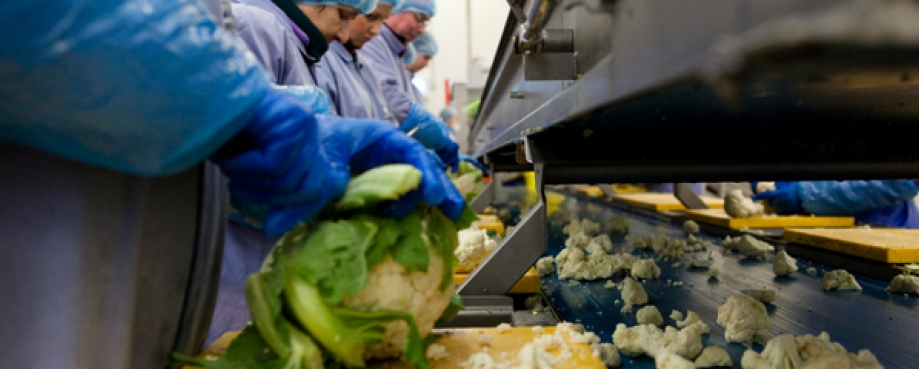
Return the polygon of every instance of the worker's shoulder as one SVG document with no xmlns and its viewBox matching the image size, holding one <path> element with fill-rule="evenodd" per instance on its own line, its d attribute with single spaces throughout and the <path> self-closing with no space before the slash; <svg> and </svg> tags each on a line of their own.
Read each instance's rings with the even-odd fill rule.
<svg viewBox="0 0 919 369">
<path fill-rule="evenodd" d="M 273 34 L 277 35 L 282 34 L 287 31 L 287 26 L 279 20 L 276 15 L 260 7 L 248 4 L 234 2 L 232 5 L 232 10 L 236 23 L 237 32 L 253 32 Z"/>
</svg>

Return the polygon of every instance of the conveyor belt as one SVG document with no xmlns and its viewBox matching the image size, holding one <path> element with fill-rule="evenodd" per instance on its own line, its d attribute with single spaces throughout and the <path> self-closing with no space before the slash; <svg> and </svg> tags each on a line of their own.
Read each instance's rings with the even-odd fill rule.
<svg viewBox="0 0 919 369">
<path fill-rule="evenodd" d="M 765 287 L 779 289 L 779 299 L 767 307 L 773 320 L 772 337 L 786 333 L 798 335 L 828 332 L 833 340 L 842 343 L 850 352 L 865 348 L 871 350 L 886 368 L 916 368 L 919 363 L 919 315 L 919 298 L 890 294 L 884 291 L 889 282 L 855 275 L 864 290 L 860 292 L 821 291 L 819 278 L 829 267 L 803 260 L 798 261 L 799 271 L 790 277 L 776 279 L 768 262 L 741 260 L 738 254 L 722 255 L 722 247 L 716 246 L 712 255 L 721 273 L 719 280 L 709 280 L 705 270 L 687 270 L 685 266 L 672 268 L 673 261 L 657 261 L 663 272 L 660 279 L 643 283 L 650 297 L 650 303 L 658 307 L 665 319 L 665 324 L 674 325 L 668 317 L 672 309 L 696 311 L 712 329 L 712 334 L 703 336 L 704 345 L 724 346 L 731 355 L 736 368 L 740 368 L 740 359 L 746 347 L 739 344 L 726 344 L 723 336 L 724 328 L 716 324 L 718 306 L 730 296 L 744 289 Z M 634 314 L 623 315 L 614 301 L 621 298 L 618 289 L 608 290 L 603 287 L 605 279 L 569 287 L 568 281 L 558 281 L 556 273 L 542 277 L 544 292 L 561 319 L 580 322 L 598 334 L 604 342 L 611 342 L 611 335 L 617 323 L 623 322 L 630 326 L 636 324 Z M 601 205 L 597 202 L 569 197 L 562 206 L 594 221 L 603 221 L 614 215 L 625 215 L 631 218 L 631 234 L 664 233 L 671 237 L 683 236 L 679 225 L 625 212 L 614 207 Z M 547 253 L 554 256 L 563 248 L 564 236 L 559 227 L 550 227 Z M 623 357 L 623 368 L 655 368 L 652 359 Z M 666 286 L 667 279 L 683 281 L 683 286 Z M 613 236 L 613 241 L 618 247 L 625 245 L 622 236 Z M 817 276 L 808 275 L 804 270 L 813 265 L 818 271 Z M 705 239 L 716 241 L 721 239 L 702 234 Z M 617 282 L 622 281 L 620 276 L 612 278 Z M 754 346 L 760 352 L 762 346 Z M 697 252 L 700 257 L 707 253 Z"/>
</svg>

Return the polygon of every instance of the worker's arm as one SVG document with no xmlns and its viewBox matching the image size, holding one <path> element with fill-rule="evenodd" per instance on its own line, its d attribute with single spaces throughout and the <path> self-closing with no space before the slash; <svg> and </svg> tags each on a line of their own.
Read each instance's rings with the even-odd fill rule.
<svg viewBox="0 0 919 369">
<path fill-rule="evenodd" d="M 913 180 L 876 180 L 874 181 L 815 181 L 793 182 L 776 182 L 776 190 L 764 192 L 754 196 L 754 200 L 765 200 L 781 214 L 793 214 L 803 211 L 811 214 L 822 215 L 854 215 L 876 210 L 893 205 L 911 199 L 917 195 L 917 187 Z"/>
</svg>

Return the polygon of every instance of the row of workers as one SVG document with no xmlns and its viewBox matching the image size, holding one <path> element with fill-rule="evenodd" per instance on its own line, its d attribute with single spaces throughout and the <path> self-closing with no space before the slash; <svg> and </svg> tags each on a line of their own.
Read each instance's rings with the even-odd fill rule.
<svg viewBox="0 0 919 369">
<path fill-rule="evenodd" d="M 420 202 L 439 207 L 449 218 L 456 219 L 466 204 L 443 170 L 461 160 L 444 121 L 426 111 L 418 101 L 401 58 L 408 43 L 419 36 L 434 13 L 433 0 L 384 1 L 366 0 L 242 0 L 231 3 L 219 0 L 82 0 L 39 2 L 15 0 L 0 3 L 0 30 L 10 37 L 0 48 L 0 140 L 113 170 L 144 176 L 163 176 L 177 173 L 209 159 L 229 180 L 230 199 L 236 213 L 227 228 L 220 290 L 209 341 L 225 331 L 242 328 L 249 319 L 243 296 L 243 279 L 256 269 L 277 237 L 318 213 L 324 206 L 342 195 L 352 175 L 388 163 L 408 163 L 423 172 L 420 189 L 380 210 L 385 214 L 400 218 Z M 319 83 L 330 93 L 319 93 Z"/>
</svg>

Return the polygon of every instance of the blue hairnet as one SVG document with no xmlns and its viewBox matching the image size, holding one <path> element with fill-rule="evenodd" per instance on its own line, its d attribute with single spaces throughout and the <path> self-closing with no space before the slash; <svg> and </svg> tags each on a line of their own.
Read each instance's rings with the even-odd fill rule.
<svg viewBox="0 0 919 369">
<path fill-rule="evenodd" d="M 410 42 L 407 46 L 402 58 L 404 64 L 411 64 L 415 60 L 417 56 L 417 52 L 415 47 Z"/>
<path fill-rule="evenodd" d="M 394 8 L 393 14 L 397 13 L 406 12 L 414 12 L 428 15 L 429 17 L 433 17 L 436 11 L 436 7 L 433 0 L 405 0 L 402 4 Z"/>
<path fill-rule="evenodd" d="M 377 5 L 389 5 L 394 7 L 395 8 L 400 6 L 405 1 L 401 0 L 379 0 L 379 4 Z"/>
<path fill-rule="evenodd" d="M 294 0 L 295 3 L 322 6 L 336 6 L 341 5 L 350 6 L 359 10 L 360 14 L 367 14 L 373 11 L 376 6 L 376 0 Z"/>
<path fill-rule="evenodd" d="M 427 32 L 420 35 L 414 40 L 411 42 L 415 49 L 418 54 L 423 55 L 428 55 L 433 56 L 437 54 L 438 50 L 438 46 L 434 38 L 430 33 Z"/>
<path fill-rule="evenodd" d="M 446 122 L 453 118 L 454 117 L 458 114 L 458 110 L 455 107 L 449 106 L 442 109 L 439 114 L 442 120 Z"/>
</svg>

